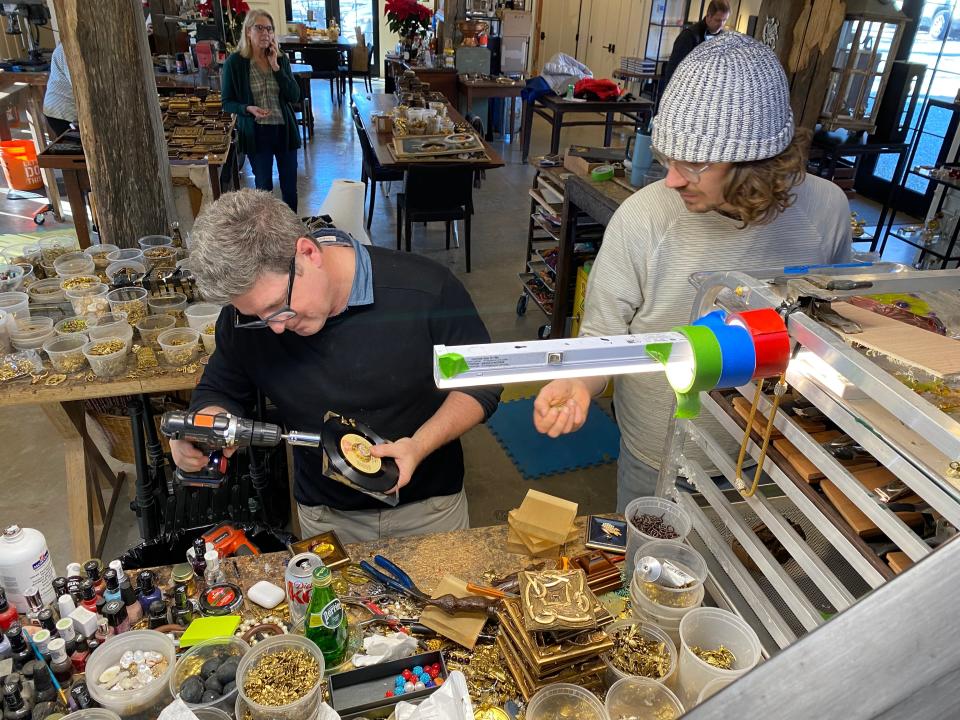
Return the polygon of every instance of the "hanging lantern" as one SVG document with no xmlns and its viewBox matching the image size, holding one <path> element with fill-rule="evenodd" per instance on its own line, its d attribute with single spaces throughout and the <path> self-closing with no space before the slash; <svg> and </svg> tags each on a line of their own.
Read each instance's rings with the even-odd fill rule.
<svg viewBox="0 0 960 720">
<path fill-rule="evenodd" d="M 838 45 L 832 66 L 820 120 L 825 130 L 843 129 L 873 132 L 876 126 L 877 114 L 897 50 L 908 18 L 896 9 L 890 0 L 849 0 L 840 30 Z"/>
</svg>

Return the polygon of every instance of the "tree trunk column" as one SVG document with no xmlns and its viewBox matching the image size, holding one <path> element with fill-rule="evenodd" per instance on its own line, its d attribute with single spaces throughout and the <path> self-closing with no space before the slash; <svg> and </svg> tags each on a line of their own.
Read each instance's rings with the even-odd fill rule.
<svg viewBox="0 0 960 720">
<path fill-rule="evenodd" d="M 150 234 L 166 234 L 175 216 L 172 181 L 141 0 L 53 0 L 76 99 L 80 130 L 92 191 L 95 195 L 101 241 L 123 247 L 134 247 L 138 238 Z"/>
</svg>

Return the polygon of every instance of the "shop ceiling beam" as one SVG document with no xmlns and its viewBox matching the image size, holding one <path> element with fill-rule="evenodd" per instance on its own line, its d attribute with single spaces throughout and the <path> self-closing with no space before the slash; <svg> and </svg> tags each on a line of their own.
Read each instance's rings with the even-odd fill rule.
<svg viewBox="0 0 960 720">
<path fill-rule="evenodd" d="M 86 0 L 53 0 L 76 99 L 80 129 L 101 240 L 123 247 L 136 246 L 137 238 L 150 234 L 166 234 L 175 216 L 172 181 L 141 0 L 101 0 L 94 4 Z"/>
</svg>

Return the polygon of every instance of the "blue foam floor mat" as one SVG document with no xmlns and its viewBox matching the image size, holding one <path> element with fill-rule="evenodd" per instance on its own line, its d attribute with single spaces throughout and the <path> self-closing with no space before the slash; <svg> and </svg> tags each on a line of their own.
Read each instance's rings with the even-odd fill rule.
<svg viewBox="0 0 960 720">
<path fill-rule="evenodd" d="M 599 406 L 592 402 L 586 423 L 575 433 L 552 439 L 538 432 L 533 424 L 533 397 L 501 403 L 497 411 L 487 423 L 489 429 L 524 478 L 530 480 L 554 474 L 615 462 L 619 453 L 620 434 L 617 425 Z"/>
</svg>

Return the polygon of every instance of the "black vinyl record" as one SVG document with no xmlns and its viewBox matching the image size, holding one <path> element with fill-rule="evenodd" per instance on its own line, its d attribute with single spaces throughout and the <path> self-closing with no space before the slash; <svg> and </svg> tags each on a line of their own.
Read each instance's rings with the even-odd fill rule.
<svg viewBox="0 0 960 720">
<path fill-rule="evenodd" d="M 322 430 L 322 444 L 332 467 L 351 482 L 364 489 L 384 493 L 394 487 L 399 479 L 399 468 L 393 458 L 376 458 L 369 454 L 369 448 L 375 445 L 389 442 L 361 423 L 333 415 L 325 421 Z"/>
</svg>

